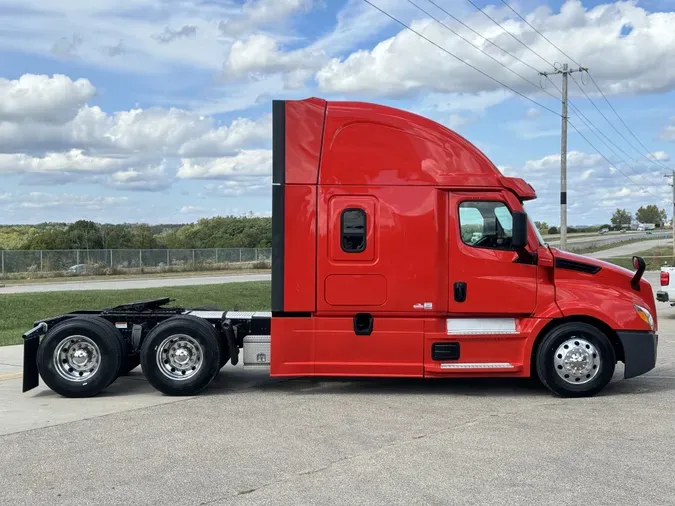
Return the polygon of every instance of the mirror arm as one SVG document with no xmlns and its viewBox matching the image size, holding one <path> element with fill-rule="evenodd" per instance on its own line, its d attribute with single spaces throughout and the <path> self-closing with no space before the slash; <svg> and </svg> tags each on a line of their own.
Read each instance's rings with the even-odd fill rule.
<svg viewBox="0 0 675 506">
<path fill-rule="evenodd" d="M 538 259 L 537 252 L 532 252 L 528 251 L 524 246 L 520 248 L 516 248 L 516 252 L 518 256 L 515 260 L 516 263 L 529 264 L 533 265 L 537 265 Z"/>
</svg>

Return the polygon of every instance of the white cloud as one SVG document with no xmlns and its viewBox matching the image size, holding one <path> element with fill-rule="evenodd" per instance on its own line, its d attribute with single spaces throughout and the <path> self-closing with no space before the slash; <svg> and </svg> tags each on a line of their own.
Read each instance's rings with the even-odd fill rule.
<svg viewBox="0 0 675 506">
<path fill-rule="evenodd" d="M 233 154 L 238 148 L 244 145 L 249 145 L 257 141 L 266 141 L 272 138 L 272 121 L 271 114 L 267 114 L 257 121 L 246 118 L 238 118 L 229 126 L 223 126 L 209 131 L 184 143 L 179 150 L 179 155 L 187 157 L 215 157 Z"/>
<path fill-rule="evenodd" d="M 569 169 L 574 168 L 583 169 L 601 166 L 605 162 L 601 155 L 597 154 L 588 154 L 583 152 L 573 151 L 567 152 L 567 165 Z M 527 161 L 523 166 L 523 170 L 530 172 L 549 172 L 560 168 L 561 160 L 560 153 L 546 156 L 539 159 Z"/>
<path fill-rule="evenodd" d="M 42 88 L 26 88 L 14 105 L 10 100 L 0 106 L 5 108 L 4 114 L 8 119 L 0 124 L 0 152 L 10 153 L 20 151 L 53 151 L 77 149 L 92 153 L 103 153 L 110 156 L 137 156 L 150 154 L 154 157 L 161 156 L 216 156 L 222 153 L 231 153 L 250 143 L 267 143 L 271 138 L 271 116 L 267 114 L 258 119 L 236 118 L 230 126 L 217 126 L 213 118 L 176 108 L 165 109 L 158 107 L 117 112 L 109 115 L 96 106 L 82 105 L 78 112 L 72 113 L 73 105 L 63 105 L 69 101 L 75 103 L 66 92 L 45 93 Z M 12 118 L 22 109 L 28 112 L 26 118 Z M 43 89 L 51 90 L 55 86 L 47 85 Z M 30 76 L 23 76 L 22 80 L 30 80 Z"/>
<path fill-rule="evenodd" d="M 263 34 L 255 34 L 244 41 L 238 40 L 232 46 L 225 67 L 223 77 L 227 79 L 232 77 L 240 78 L 250 73 L 257 73 L 266 74 L 282 72 L 288 72 L 319 68 L 325 58 L 320 51 L 306 48 L 285 52 L 280 49 L 277 41 L 271 37 Z"/>
<path fill-rule="evenodd" d="M 21 153 L 11 154 L 0 154 L 0 173 L 53 173 L 77 172 L 90 173 L 99 173 L 108 171 L 123 164 L 123 160 L 112 158 L 87 156 L 80 150 L 72 150 L 62 153 L 49 153 L 42 157 L 35 157 Z"/>
<path fill-rule="evenodd" d="M 594 169 L 587 169 L 581 174 L 580 179 L 580 180 L 585 181 L 589 179 L 594 172 Z"/>
<path fill-rule="evenodd" d="M 27 193 L 11 193 L 6 195 L 9 202 L 6 206 L 8 211 L 17 211 L 21 209 L 50 209 L 52 208 L 61 209 L 69 207 L 90 210 L 101 210 L 107 208 L 123 205 L 128 202 L 128 197 L 108 196 L 90 196 L 71 194 L 57 194 L 41 192 L 31 192 Z"/>
<path fill-rule="evenodd" d="M 158 107 L 135 109 L 108 114 L 98 107 L 86 105 L 86 98 L 96 91 L 89 81 L 74 82 L 63 76 L 48 77 L 27 75 L 14 82 L 6 81 L 4 95 L 9 97 L 0 112 L 7 120 L 0 122 L 0 174 L 22 175 L 24 182 L 35 184 L 61 184 L 73 182 L 92 182 L 123 190 L 158 191 L 173 185 L 180 167 L 180 178 L 216 178 L 238 174 L 261 173 L 254 170 L 257 164 L 269 171 L 271 156 L 267 149 L 271 143 L 271 114 L 266 114 L 257 119 L 239 117 L 227 125 L 218 125 L 214 118 L 175 108 L 166 109 Z M 16 117 L 21 109 L 29 112 L 25 119 Z M 260 150 L 241 151 L 245 148 L 260 148 Z"/>
<path fill-rule="evenodd" d="M 228 157 L 213 158 L 204 160 L 196 159 L 183 159 L 182 164 L 177 173 L 177 177 L 183 179 L 235 179 L 243 177 L 263 177 L 271 175 L 272 154 L 271 150 L 242 150 L 236 155 Z"/>
<path fill-rule="evenodd" d="M 178 213 L 182 214 L 195 215 L 199 215 L 203 214 L 206 210 L 205 208 L 198 206 L 182 206 Z"/>
<path fill-rule="evenodd" d="M 172 29 L 169 27 L 165 27 L 161 33 L 157 34 L 153 34 L 152 38 L 156 40 L 161 43 L 168 43 L 180 38 L 195 37 L 197 33 L 197 27 L 193 25 L 184 25 L 177 29 Z"/>
<path fill-rule="evenodd" d="M 670 157 L 668 153 L 664 151 L 657 151 L 650 154 L 650 158 L 659 161 L 667 161 L 671 158 Z"/>
<path fill-rule="evenodd" d="M 40 75 L 26 74 L 15 80 L 0 79 L 0 120 L 21 122 L 32 121 L 38 121 L 52 123 L 60 123 L 73 119 L 82 106 L 96 94 L 96 89 L 88 79 L 78 79 L 74 81 L 69 77 L 62 75 Z"/>
<path fill-rule="evenodd" d="M 670 119 L 674 124 L 666 126 L 660 133 L 659 136 L 660 139 L 675 142 L 675 116 Z"/>
<path fill-rule="evenodd" d="M 617 207 L 625 208 L 634 213 L 639 206 L 653 204 L 669 210 L 672 189 L 662 181 L 661 175 L 652 173 L 653 167 L 645 161 L 643 165 L 635 165 L 631 168 L 622 164 L 617 166 L 624 174 L 610 166 L 600 155 L 574 151 L 568 153 L 567 187 L 568 201 L 568 224 L 598 224 L 609 221 L 612 211 Z M 557 226 L 559 222 L 560 154 L 553 154 L 541 158 L 530 160 L 518 167 L 499 167 L 504 174 L 523 178 L 535 188 L 537 199 L 527 204 L 528 213 L 535 219 Z"/>
<path fill-rule="evenodd" d="M 528 108 L 528 109 L 525 114 L 526 117 L 531 119 L 539 117 L 541 114 L 541 110 L 533 107 L 532 108 Z"/>
<path fill-rule="evenodd" d="M 650 13 L 630 2 L 621 2 L 599 5 L 587 10 L 578 0 L 568 0 L 557 14 L 541 7 L 530 16 L 530 22 L 548 38 L 582 64 L 590 67 L 596 80 L 607 94 L 663 91 L 675 88 L 675 34 L 671 27 L 675 20 L 675 13 Z M 476 72 L 405 28 L 395 36 L 380 42 L 371 50 L 358 50 L 343 58 L 335 58 L 317 73 L 316 78 L 322 90 L 343 93 L 374 93 L 395 96 L 426 90 L 441 92 L 470 92 L 496 90 L 500 85 Z M 428 20 L 416 20 L 411 24 L 414 29 L 471 64 L 513 87 L 529 93 L 536 93 L 535 88 L 482 54 L 435 22 Z M 506 8 L 489 8 L 491 15 L 528 44 L 535 51 L 551 62 L 559 61 L 561 56 L 554 47 L 537 35 L 529 27 Z M 481 14 L 477 13 L 464 19 L 475 30 L 534 67 L 541 68 L 544 63 Z M 539 78 L 535 72 L 493 47 L 483 39 L 465 30 L 463 35 L 509 68 L 537 83 Z M 632 33 L 622 38 L 621 28 L 627 24 L 632 25 Z M 569 92 L 576 93 L 572 85 Z"/>
<path fill-rule="evenodd" d="M 70 0 L 66 2 L 45 2 L 41 0 L 0 0 L 0 22 L 4 28 L 0 36 L 0 43 L 4 51 L 63 58 L 76 58 L 79 64 L 97 65 L 109 71 L 119 69 L 141 73 L 161 73 L 165 76 L 178 65 L 180 71 L 186 68 L 218 71 L 221 67 L 224 53 L 223 42 L 219 35 L 217 20 L 228 19 L 236 15 L 242 9 L 230 2 L 204 2 L 200 0 L 130 0 L 123 2 L 108 0 Z M 124 57 L 111 58 L 111 47 L 119 56 L 120 46 L 124 51 Z M 164 40 L 174 43 L 160 43 Z"/>
<path fill-rule="evenodd" d="M 247 0 L 241 9 L 241 13 L 227 20 L 220 21 L 218 27 L 222 35 L 229 37 L 237 36 L 243 33 L 250 32 L 258 27 L 268 25 L 274 23 L 281 23 L 286 18 L 295 13 L 309 11 L 313 5 L 312 0 Z"/>
<path fill-rule="evenodd" d="M 263 195 L 268 196 L 271 192 L 271 180 L 266 181 L 260 178 L 248 177 L 235 180 L 230 180 L 217 184 L 209 184 L 205 186 L 205 191 L 209 196 L 228 197 L 237 197 L 247 195 Z"/>
<path fill-rule="evenodd" d="M 475 117 L 461 115 L 459 114 L 451 114 L 448 119 L 444 122 L 445 126 L 446 126 L 452 130 L 457 130 L 466 125 L 470 123 L 476 119 Z"/>
</svg>

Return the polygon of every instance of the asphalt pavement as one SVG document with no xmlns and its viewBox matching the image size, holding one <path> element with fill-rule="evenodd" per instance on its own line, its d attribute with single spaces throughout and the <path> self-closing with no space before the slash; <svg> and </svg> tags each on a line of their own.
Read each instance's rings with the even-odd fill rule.
<svg viewBox="0 0 675 506">
<path fill-rule="evenodd" d="M 19 348 L 0 350 L 0 363 L 9 363 L 0 375 L 0 505 L 144 505 L 149 504 L 208 505 L 524 505 L 592 504 L 602 506 L 675 505 L 675 439 L 675 308 L 658 303 L 660 341 L 657 368 L 644 376 L 624 381 L 620 363 L 613 381 L 602 394 L 590 399 L 560 399 L 526 381 L 516 380 L 272 380 L 265 371 L 249 371 L 227 365 L 204 395 L 188 398 L 168 398 L 150 389 L 140 370 L 116 381 L 103 395 L 92 399 L 64 399 L 43 387 L 22 395 L 18 373 L 21 357 Z M 656 285 L 658 273 L 649 272 L 647 278 Z"/>
</svg>

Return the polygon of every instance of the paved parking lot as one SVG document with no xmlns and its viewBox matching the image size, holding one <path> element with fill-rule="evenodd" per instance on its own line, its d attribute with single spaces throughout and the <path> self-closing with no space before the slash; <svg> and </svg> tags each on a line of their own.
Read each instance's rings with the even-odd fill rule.
<svg viewBox="0 0 675 506">
<path fill-rule="evenodd" d="M 81 400 L 63 399 L 44 388 L 21 395 L 17 372 L 20 356 L 6 360 L 0 374 L 0 505 L 112 504 L 215 505 L 498 505 L 675 505 L 675 309 L 659 304 L 660 344 L 657 369 L 642 377 L 622 381 L 620 365 L 613 383 L 595 399 L 561 400 L 524 381 L 447 381 L 365 380 L 361 381 L 271 380 L 265 374 L 227 366 L 207 394 L 189 399 L 166 398 L 149 387 L 139 370 L 119 380 L 98 398 Z"/>
</svg>

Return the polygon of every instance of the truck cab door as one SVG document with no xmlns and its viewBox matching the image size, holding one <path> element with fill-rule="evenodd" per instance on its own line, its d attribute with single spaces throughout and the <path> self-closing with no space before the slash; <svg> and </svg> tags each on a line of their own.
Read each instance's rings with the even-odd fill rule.
<svg viewBox="0 0 675 506">
<path fill-rule="evenodd" d="M 493 315 L 529 315 L 535 310 L 537 293 L 537 266 L 532 263 L 518 262 L 518 255 L 511 244 L 513 211 L 522 211 L 522 204 L 509 192 L 450 193 L 449 226 L 449 309 L 451 313 L 474 315 L 478 314 Z"/>
</svg>

